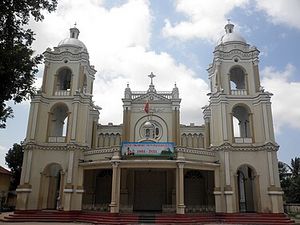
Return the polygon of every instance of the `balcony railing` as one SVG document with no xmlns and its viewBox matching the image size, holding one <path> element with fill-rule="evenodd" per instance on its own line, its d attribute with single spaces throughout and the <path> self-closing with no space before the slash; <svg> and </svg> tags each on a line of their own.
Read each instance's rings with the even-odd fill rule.
<svg viewBox="0 0 300 225">
<path fill-rule="evenodd" d="M 168 99 L 172 99 L 172 92 L 166 91 L 157 91 L 156 93 Z M 140 91 L 138 92 L 132 92 L 131 95 L 132 99 L 135 99 L 147 94 L 147 91 Z"/>
<path fill-rule="evenodd" d="M 57 91 L 56 90 L 54 94 L 56 95 L 54 96 L 69 96 L 70 94 L 70 90 L 58 90 Z"/>
<path fill-rule="evenodd" d="M 231 94 L 234 95 L 247 95 L 247 90 L 245 89 L 234 89 L 236 90 L 231 90 Z"/>
<path fill-rule="evenodd" d="M 64 136 L 60 136 L 56 137 L 48 137 L 48 142 L 51 143 L 62 143 L 66 142 L 66 137 Z"/>
<path fill-rule="evenodd" d="M 250 137 L 245 137 L 247 138 L 241 137 L 235 137 L 235 143 L 240 144 L 247 144 L 252 143 L 252 138 Z"/>
</svg>

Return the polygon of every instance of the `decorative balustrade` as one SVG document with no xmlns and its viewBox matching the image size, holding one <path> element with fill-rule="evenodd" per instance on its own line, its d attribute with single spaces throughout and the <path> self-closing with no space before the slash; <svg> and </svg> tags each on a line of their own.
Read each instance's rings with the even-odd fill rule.
<svg viewBox="0 0 300 225">
<path fill-rule="evenodd" d="M 244 137 L 235 137 L 235 143 L 240 144 L 247 144 L 252 143 L 252 138 L 250 137 L 242 138 Z"/>
<path fill-rule="evenodd" d="M 56 90 L 54 94 L 56 95 L 54 96 L 69 96 L 70 94 L 70 90 L 58 90 L 57 91 Z"/>
<path fill-rule="evenodd" d="M 168 99 L 172 99 L 172 92 L 166 91 L 160 91 L 156 92 L 156 94 L 160 95 Z M 132 99 L 136 99 L 148 93 L 146 91 L 144 92 L 140 91 L 138 92 L 133 92 L 131 93 L 131 97 Z"/>
<path fill-rule="evenodd" d="M 231 94 L 234 95 L 247 95 L 247 90 L 245 89 L 234 89 L 236 90 L 231 90 Z"/>
<path fill-rule="evenodd" d="M 62 143 L 66 142 L 66 137 L 64 136 L 60 136 L 56 137 L 48 137 L 48 142 L 51 143 Z"/>
</svg>

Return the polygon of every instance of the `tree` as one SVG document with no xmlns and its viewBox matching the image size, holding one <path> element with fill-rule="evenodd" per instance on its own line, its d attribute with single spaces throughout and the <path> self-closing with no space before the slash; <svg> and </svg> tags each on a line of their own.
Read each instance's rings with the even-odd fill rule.
<svg viewBox="0 0 300 225">
<path fill-rule="evenodd" d="M 12 148 L 10 148 L 5 158 L 6 163 L 10 169 L 12 173 L 12 178 L 10 188 L 11 190 L 15 190 L 19 184 L 20 182 L 21 172 L 22 168 L 23 156 L 24 151 L 23 150 L 23 146 L 19 144 L 15 143 Z"/>
<path fill-rule="evenodd" d="M 291 171 L 293 176 L 296 177 L 300 175 L 300 159 L 299 157 L 295 157 L 295 159 L 291 159 Z"/>
<path fill-rule="evenodd" d="M 13 117 L 13 112 L 11 107 L 7 106 L 7 101 L 12 100 L 16 103 L 19 103 L 27 98 L 35 92 L 33 85 L 36 73 L 38 72 L 37 65 L 42 61 L 42 56 L 40 55 L 33 56 L 34 52 L 31 47 L 34 40 L 34 34 L 32 30 L 25 28 L 31 16 L 36 21 L 42 21 L 44 17 L 41 12 L 43 10 L 50 12 L 55 11 L 57 4 L 57 0 L 37 0 L 33 1 L 21 0 L 0 0 L 0 82 L 0 128 L 5 128 L 7 119 Z"/>
<path fill-rule="evenodd" d="M 284 192 L 284 198 L 286 202 L 291 203 L 300 203 L 300 158 L 298 157 L 293 158 L 295 159 L 291 159 L 291 165 L 282 162 L 278 162 L 279 174 L 279 175 L 281 186 Z"/>
</svg>

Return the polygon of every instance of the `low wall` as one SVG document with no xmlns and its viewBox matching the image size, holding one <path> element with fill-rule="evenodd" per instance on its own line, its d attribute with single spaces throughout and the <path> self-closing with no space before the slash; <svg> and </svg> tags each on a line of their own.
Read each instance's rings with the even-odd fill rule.
<svg viewBox="0 0 300 225">
<path fill-rule="evenodd" d="M 284 211 L 287 213 L 300 213 L 300 204 L 295 204 L 291 203 L 289 204 L 284 204 Z"/>
</svg>

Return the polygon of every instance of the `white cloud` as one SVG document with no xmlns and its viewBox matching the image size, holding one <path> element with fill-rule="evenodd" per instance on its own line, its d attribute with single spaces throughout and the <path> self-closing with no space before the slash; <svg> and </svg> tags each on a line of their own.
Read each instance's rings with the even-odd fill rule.
<svg viewBox="0 0 300 225">
<path fill-rule="evenodd" d="M 97 79 L 94 94 L 97 103 L 104 108 L 102 113 L 101 111 L 101 121 L 107 122 L 115 118 L 121 123 L 122 117 L 122 106 L 121 99 L 124 94 L 124 90 L 127 82 L 129 82 L 132 91 L 139 91 L 147 90 L 150 81 L 147 75 L 152 71 L 158 76 L 154 79 L 154 83 L 157 90 L 171 91 L 175 81 L 180 91 L 180 95 L 183 100 L 181 105 L 182 107 L 182 122 L 185 123 L 191 122 L 202 123 L 201 107 L 206 104 L 207 100 L 206 94 L 208 91 L 208 87 L 206 83 L 199 78 L 196 78 L 196 74 L 191 70 L 187 69 L 184 65 L 176 63 L 172 57 L 166 53 L 162 53 L 158 54 L 152 51 L 147 51 L 142 47 L 133 47 L 125 49 L 117 55 L 115 55 L 115 61 L 110 65 L 115 67 L 110 69 L 110 71 L 106 71 L 106 75 L 110 76 L 110 80 L 100 75 Z M 122 76 L 114 76 L 113 73 L 119 73 L 124 75 Z M 108 75 L 110 72 L 112 75 Z"/>
<path fill-rule="evenodd" d="M 256 0 L 257 8 L 258 10 L 262 10 L 266 12 L 269 17 L 268 18 L 275 24 L 283 24 L 300 29 L 300 13 L 299 15 L 300 8 L 300 4 L 299 0 L 288 0 L 290 1 L 282 0 L 275 0 L 277 1 L 269 0 Z"/>
<path fill-rule="evenodd" d="M 147 90 L 150 81 L 147 76 L 150 72 L 154 72 L 158 76 L 153 80 L 157 90 L 166 91 L 171 91 L 176 81 L 183 101 L 182 100 L 182 123 L 194 122 L 199 124 L 202 123 L 201 107 L 207 103 L 207 98 L 205 94 L 208 92 L 208 86 L 203 80 L 199 79 L 193 71 L 175 61 L 171 55 L 165 52 L 158 53 L 150 49 L 151 27 L 153 18 L 151 14 L 149 2 L 145 0 L 130 0 L 122 4 L 106 9 L 102 2 L 81 0 L 71 1 L 60 1 L 57 11 L 46 16 L 42 24 L 32 23 L 31 28 L 32 26 L 37 34 L 35 45 L 36 51 L 43 52 L 47 47 L 56 46 L 63 39 L 69 36 L 68 30 L 73 24 L 76 19 L 80 33 L 79 39 L 85 43 L 89 52 L 91 64 L 98 70 L 94 84 L 94 99 L 97 105 L 103 108 L 100 115 L 100 123 L 105 124 L 109 122 L 117 123 L 122 123 L 122 102 L 121 102 L 127 82 L 129 82 L 133 91 Z"/>
<path fill-rule="evenodd" d="M 249 0 L 225 0 L 227 1 L 219 0 L 202 1 L 196 0 L 176 0 L 176 11 L 184 14 L 188 19 L 172 25 L 168 18 L 165 21 L 165 26 L 163 29 L 163 34 L 168 37 L 176 37 L 182 40 L 187 40 L 195 38 L 200 38 L 215 42 L 217 37 L 220 37 L 222 33 L 220 28 L 224 26 L 227 17 L 232 10 L 237 7 L 245 7 Z"/>
<path fill-rule="evenodd" d="M 283 126 L 288 126 L 300 129 L 300 105 L 298 104 L 300 97 L 300 82 L 294 82 L 290 80 L 295 71 L 295 67 L 289 63 L 283 71 L 278 71 L 272 67 L 267 67 L 262 70 L 261 73 L 263 75 L 262 84 L 266 90 L 274 94 L 272 98 L 272 103 L 273 115 L 274 119 L 275 131 L 279 132 Z"/>
</svg>

